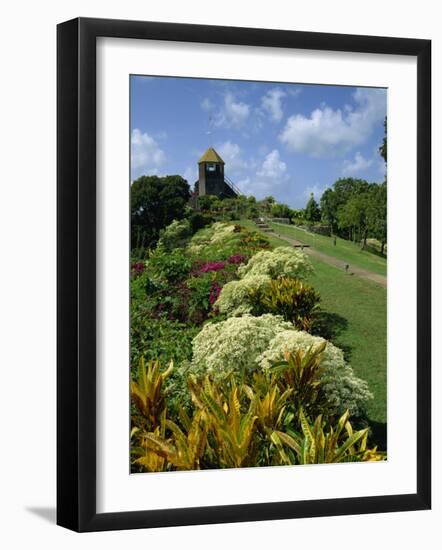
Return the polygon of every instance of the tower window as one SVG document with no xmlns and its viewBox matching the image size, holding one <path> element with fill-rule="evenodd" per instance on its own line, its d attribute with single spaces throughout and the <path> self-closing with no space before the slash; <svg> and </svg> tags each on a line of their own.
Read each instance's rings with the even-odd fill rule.
<svg viewBox="0 0 442 550">
<path fill-rule="evenodd" d="M 207 171 L 211 172 L 215 172 L 216 170 L 216 164 L 212 163 L 208 164 L 207 165 Z"/>
</svg>

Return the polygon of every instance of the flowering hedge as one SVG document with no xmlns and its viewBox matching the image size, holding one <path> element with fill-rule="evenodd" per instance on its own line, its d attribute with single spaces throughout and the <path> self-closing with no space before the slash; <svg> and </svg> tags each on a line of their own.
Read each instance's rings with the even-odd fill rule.
<svg viewBox="0 0 442 550">
<path fill-rule="evenodd" d="M 248 258 L 247 257 L 245 254 L 234 254 L 227 259 L 228 263 L 233 264 L 241 264 L 246 263 Z"/>
<path fill-rule="evenodd" d="M 269 314 L 256 317 L 247 314 L 240 317 L 232 317 L 223 322 L 207 324 L 193 339 L 193 357 L 186 373 L 201 377 L 210 373 L 215 380 L 221 380 L 231 372 L 242 380 L 256 370 L 267 370 L 273 363 L 283 360 L 285 352 L 305 351 L 324 342 L 322 338 L 313 336 L 305 332 L 295 330 L 292 324 L 284 321 L 282 317 Z M 345 362 L 342 350 L 332 344 L 328 341 L 322 359 L 321 387 L 326 399 L 330 414 L 341 414 L 348 409 L 353 416 L 360 416 L 364 414 L 367 402 L 373 397 L 366 382 L 356 377 L 351 367 Z"/>
<path fill-rule="evenodd" d="M 185 245 L 192 235 L 192 231 L 189 220 L 185 219 L 179 221 L 175 220 L 160 233 L 160 238 L 157 247 L 169 250 Z"/>
<path fill-rule="evenodd" d="M 215 306 L 219 309 L 220 313 L 235 317 L 251 312 L 253 308 L 251 300 L 251 293 L 264 290 L 270 284 L 270 278 L 265 275 L 252 275 L 236 281 L 232 281 L 226 284 L 222 289 Z"/>
<path fill-rule="evenodd" d="M 252 257 L 247 264 L 238 268 L 238 274 L 241 279 L 249 276 L 264 275 L 273 279 L 283 277 L 303 278 L 313 270 L 309 260 L 305 254 L 291 247 L 278 247 L 273 250 L 264 250 L 259 252 Z"/>
<path fill-rule="evenodd" d="M 373 397 L 365 381 L 355 376 L 352 368 L 346 364 L 342 350 L 327 341 L 322 360 L 321 387 L 331 408 L 331 413 L 341 415 L 348 409 L 352 416 L 360 416 L 364 414 L 367 402 Z M 299 350 L 306 351 L 312 346 L 316 347 L 325 341 L 322 337 L 313 336 L 308 333 L 291 329 L 279 332 L 271 341 L 267 349 L 256 358 L 257 365 L 264 370 L 270 367 L 273 363 L 283 360 L 285 352 L 295 352 Z"/>
<path fill-rule="evenodd" d="M 195 337 L 193 341 L 193 358 L 188 373 L 198 377 L 207 374 L 212 374 L 215 381 L 223 379 L 226 375 L 232 372 L 239 376 L 257 369 L 256 358 L 268 348 L 270 342 L 279 332 L 289 329 L 291 325 L 284 321 L 281 317 L 267 314 L 260 317 L 254 317 L 250 315 L 244 315 L 240 317 L 233 317 L 221 322 L 206 324 L 202 330 Z"/>
</svg>

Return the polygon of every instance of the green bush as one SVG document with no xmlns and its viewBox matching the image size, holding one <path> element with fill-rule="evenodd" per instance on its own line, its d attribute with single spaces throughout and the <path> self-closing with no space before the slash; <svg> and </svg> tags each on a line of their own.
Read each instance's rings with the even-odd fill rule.
<svg viewBox="0 0 442 550">
<path fill-rule="evenodd" d="M 213 218 L 210 216 L 205 215 L 197 212 L 195 212 L 190 216 L 189 221 L 192 233 L 193 234 L 197 232 L 199 230 L 207 226 L 211 223 L 213 222 Z"/>
<path fill-rule="evenodd" d="M 157 294 L 163 291 L 167 291 L 167 283 L 162 281 L 158 278 L 156 278 L 146 271 L 137 277 L 132 279 L 130 285 L 132 306 L 135 307 L 135 303 L 145 300 L 149 297 Z"/>
<path fill-rule="evenodd" d="M 172 360 L 176 365 L 191 358 L 192 354 L 192 342 L 194 337 L 199 331 L 199 327 L 190 327 L 182 323 L 165 319 L 153 319 L 144 314 L 144 310 L 140 309 L 132 314 L 131 323 L 131 364 L 132 368 L 136 368 L 141 357 L 148 361 L 159 359 L 163 364 L 167 364 Z"/>
<path fill-rule="evenodd" d="M 259 315 L 266 313 L 271 313 L 277 315 L 282 315 L 286 321 L 291 321 L 297 329 L 302 330 L 310 331 L 313 321 L 312 316 L 320 301 L 320 296 L 311 286 L 304 282 L 297 279 L 289 278 L 283 278 L 272 280 L 262 288 L 258 287 L 249 291 L 250 300 L 253 305 L 252 313 Z M 247 277 L 242 281 L 248 281 Z"/>
<path fill-rule="evenodd" d="M 352 416 L 361 417 L 365 415 L 367 402 L 374 397 L 369 390 L 368 385 L 365 381 L 355 376 L 352 368 L 346 364 L 342 350 L 327 341 L 322 357 L 321 388 L 326 398 L 330 414 L 342 415 L 348 409 Z M 287 353 L 306 352 L 312 347 L 316 348 L 326 342 L 323 338 L 311 335 L 306 332 L 291 329 L 278 332 L 269 344 L 266 350 L 256 358 L 256 364 L 265 371 L 271 368 L 273 364 L 282 361 Z"/>
<path fill-rule="evenodd" d="M 168 226 L 160 232 L 160 238 L 157 247 L 169 251 L 175 248 L 183 247 L 190 239 L 193 232 L 192 229 L 191 224 L 187 218 L 179 221 L 175 220 Z"/>
<path fill-rule="evenodd" d="M 170 375 L 170 369 L 165 372 L 157 362 L 146 370 L 141 371 L 138 381 L 132 384 L 132 394 L 139 408 L 132 416 L 131 445 L 132 471 L 163 471 L 326 463 L 385 460 L 385 453 L 367 447 L 368 428 L 354 432 L 348 410 L 339 418 L 334 419 L 323 415 L 307 415 L 302 406 L 294 410 L 289 404 L 293 396 L 292 390 L 281 391 L 278 381 L 273 376 L 265 380 L 255 377 L 248 386 L 236 384 L 232 376 L 219 383 L 208 377 L 198 382 L 194 377 L 189 377 L 187 393 L 192 395 L 192 404 L 187 412 L 181 408 L 176 415 L 162 405 L 166 402 L 169 406 L 169 395 L 163 383 Z M 297 361 L 309 370 L 308 364 L 315 363 L 321 353 L 318 349 L 318 355 L 297 353 Z M 304 398 L 313 397 L 315 390 L 307 389 L 307 393 L 303 392 Z"/>
<path fill-rule="evenodd" d="M 214 284 L 214 278 L 212 273 L 207 273 L 197 277 L 193 277 L 187 280 L 187 288 L 189 289 L 188 310 L 188 317 L 190 321 L 196 324 L 200 324 L 207 318 L 212 306 L 210 298 L 212 289 Z"/>
<path fill-rule="evenodd" d="M 156 277 L 165 280 L 170 283 L 174 283 L 184 279 L 189 274 L 192 264 L 191 260 L 182 249 L 175 249 L 171 251 L 167 251 L 161 248 L 157 248 L 150 256 L 147 265 L 147 270 Z"/>
</svg>

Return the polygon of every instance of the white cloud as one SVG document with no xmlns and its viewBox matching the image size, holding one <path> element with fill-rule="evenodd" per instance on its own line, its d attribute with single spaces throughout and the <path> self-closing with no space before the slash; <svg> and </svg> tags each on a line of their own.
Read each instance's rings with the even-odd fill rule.
<svg viewBox="0 0 442 550">
<path fill-rule="evenodd" d="M 213 124 L 218 127 L 241 128 L 247 120 L 251 112 L 251 108 L 248 104 L 236 99 L 232 92 L 228 91 L 224 95 L 222 106 L 216 111 L 215 106 L 210 99 L 206 98 L 202 101 L 201 106 L 202 109 L 207 112 L 213 112 Z"/>
<path fill-rule="evenodd" d="M 228 92 L 224 98 L 224 114 L 225 120 L 228 126 L 241 127 L 248 117 L 250 113 L 250 109 L 249 105 L 240 101 L 236 101 L 232 93 Z"/>
<path fill-rule="evenodd" d="M 302 88 L 300 87 L 294 87 L 296 88 L 290 87 L 288 87 L 286 88 L 289 95 L 293 97 L 296 97 L 300 95 L 302 91 Z"/>
<path fill-rule="evenodd" d="M 250 177 L 246 177 L 242 179 L 237 181 L 236 184 L 237 186 L 243 194 L 247 195 L 252 193 L 253 192 L 251 184 L 251 179 Z"/>
<path fill-rule="evenodd" d="M 198 177 L 198 175 L 196 166 L 188 166 L 185 170 L 183 174 L 183 178 L 187 181 L 190 186 L 192 187 L 195 182 L 197 181 Z"/>
<path fill-rule="evenodd" d="M 260 199 L 270 194 L 274 194 L 277 188 L 283 184 L 288 185 L 289 176 L 287 173 L 287 166 L 285 162 L 281 160 L 279 150 L 275 149 L 268 153 L 265 157 L 256 170 L 254 176 L 248 176 L 237 182 L 238 186 L 244 194 L 251 194 Z"/>
<path fill-rule="evenodd" d="M 248 165 L 247 161 L 243 158 L 241 149 L 239 145 L 231 142 L 229 140 L 217 146 L 216 145 L 216 149 L 226 164 L 226 172 L 233 173 L 246 169 Z"/>
<path fill-rule="evenodd" d="M 158 174 L 159 168 L 162 166 L 166 159 L 164 151 L 160 148 L 156 140 L 147 133 L 143 133 L 138 129 L 133 129 L 131 137 L 131 158 L 132 180 L 142 175 L 151 175 Z"/>
<path fill-rule="evenodd" d="M 387 172 L 387 167 L 383 159 L 379 159 L 377 163 L 377 166 L 379 174 L 382 176 L 382 181 L 386 178 Z"/>
<path fill-rule="evenodd" d="M 371 167 L 373 163 L 373 159 L 368 159 L 364 158 L 360 152 L 356 152 L 353 160 L 344 160 L 342 172 L 343 175 L 347 175 L 349 176 L 361 174 Z"/>
<path fill-rule="evenodd" d="M 343 110 L 339 109 L 335 110 L 324 105 L 316 109 L 307 117 L 301 114 L 292 115 L 287 121 L 285 127 L 279 137 L 289 150 L 308 154 L 314 157 L 341 154 L 366 141 L 371 134 L 375 125 L 383 119 L 386 113 L 386 97 L 385 90 L 360 88 L 352 95 L 357 107 L 353 108 L 346 106 Z"/>
<path fill-rule="evenodd" d="M 257 171 L 257 176 L 272 179 L 278 178 L 284 175 L 287 167 L 286 163 L 281 160 L 279 152 L 276 148 L 265 157 L 260 170 Z"/>
<path fill-rule="evenodd" d="M 282 99 L 287 95 L 282 89 L 278 88 L 273 88 L 266 93 L 261 99 L 262 108 L 269 114 L 271 121 L 278 122 L 282 119 L 283 115 Z"/>
<path fill-rule="evenodd" d="M 214 106 L 214 105 L 210 100 L 209 98 L 204 98 L 201 103 L 201 108 L 205 111 L 209 112 L 209 111 L 213 110 Z"/>
</svg>

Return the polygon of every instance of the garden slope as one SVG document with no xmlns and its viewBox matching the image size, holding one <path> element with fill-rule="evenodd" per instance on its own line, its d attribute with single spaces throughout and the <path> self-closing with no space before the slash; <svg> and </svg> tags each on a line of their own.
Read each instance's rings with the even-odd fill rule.
<svg viewBox="0 0 442 550">
<path fill-rule="evenodd" d="M 328 326 L 332 342 L 344 350 L 347 359 L 353 368 L 356 375 L 366 380 L 375 398 L 369 405 L 368 412 L 373 429 L 379 433 L 385 431 L 387 404 L 386 398 L 387 372 L 387 314 L 386 289 L 372 282 L 352 276 L 340 269 L 311 256 L 311 261 L 315 270 L 314 274 L 309 276 L 309 281 L 321 295 L 321 305 L 326 314 L 324 321 Z M 286 242 L 271 233 L 264 233 L 273 246 L 285 246 Z M 251 230 L 258 230 L 253 222 L 242 220 L 241 225 Z"/>
</svg>

